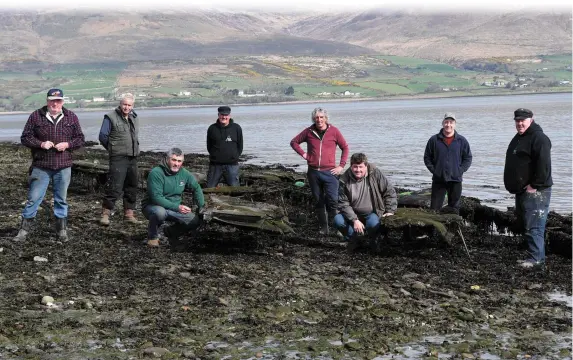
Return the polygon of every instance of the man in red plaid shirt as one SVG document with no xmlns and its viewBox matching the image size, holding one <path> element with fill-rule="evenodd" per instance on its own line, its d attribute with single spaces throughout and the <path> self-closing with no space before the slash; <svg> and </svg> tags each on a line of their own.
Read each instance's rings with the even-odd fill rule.
<svg viewBox="0 0 573 360">
<path fill-rule="evenodd" d="M 62 89 L 50 89 L 47 94 L 47 105 L 33 112 L 29 117 L 21 136 L 21 143 L 31 149 L 32 157 L 32 165 L 30 169 L 28 198 L 22 213 L 22 222 L 19 232 L 13 241 L 25 241 L 28 234 L 31 230 L 33 222 L 51 180 L 52 182 L 57 236 L 60 241 L 68 241 L 67 226 L 68 205 L 66 201 L 68 187 L 71 179 L 72 151 L 81 148 L 84 144 L 84 136 L 77 117 L 73 112 L 63 107 L 64 99 Z"/>
</svg>

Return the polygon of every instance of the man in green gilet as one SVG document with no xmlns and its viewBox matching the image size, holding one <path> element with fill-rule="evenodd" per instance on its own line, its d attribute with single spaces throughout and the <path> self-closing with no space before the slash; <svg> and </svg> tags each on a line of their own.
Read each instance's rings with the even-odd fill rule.
<svg viewBox="0 0 573 360">
<path fill-rule="evenodd" d="M 109 153 L 109 176 L 103 201 L 100 225 L 109 226 L 111 214 L 115 206 L 116 200 L 123 194 L 124 220 L 129 223 L 137 223 L 134 213 L 136 202 L 138 179 L 138 168 L 139 142 L 138 138 L 139 122 L 137 115 L 133 110 L 134 102 L 134 95 L 127 93 L 122 96 L 118 107 L 104 116 L 99 136 L 99 141 Z"/>
</svg>

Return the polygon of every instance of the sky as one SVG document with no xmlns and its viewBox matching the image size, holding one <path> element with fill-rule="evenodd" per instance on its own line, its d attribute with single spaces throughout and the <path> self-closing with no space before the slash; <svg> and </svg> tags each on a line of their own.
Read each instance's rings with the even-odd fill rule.
<svg viewBox="0 0 573 360">
<path fill-rule="evenodd" d="M 23 1 L 3 1 L 0 9 L 4 10 L 13 9 L 33 10 L 50 9 L 65 9 L 67 5 L 61 5 L 69 3 L 69 9 L 118 9 L 127 10 L 168 9 L 172 10 L 183 9 L 187 10 L 194 8 L 227 10 L 264 11 L 304 11 L 313 10 L 318 12 L 329 11 L 349 11 L 379 9 L 419 11 L 453 11 L 476 10 L 507 10 L 514 11 L 525 10 L 544 11 L 565 10 L 572 11 L 571 0 L 511 0 L 507 1 L 501 0 L 439 0 L 435 1 L 429 0 L 334 0 L 269 0 L 265 1 L 255 0 L 166 0 L 162 1 L 156 0 L 75 0 L 68 2 L 56 2 L 41 0 L 25 0 Z"/>
</svg>

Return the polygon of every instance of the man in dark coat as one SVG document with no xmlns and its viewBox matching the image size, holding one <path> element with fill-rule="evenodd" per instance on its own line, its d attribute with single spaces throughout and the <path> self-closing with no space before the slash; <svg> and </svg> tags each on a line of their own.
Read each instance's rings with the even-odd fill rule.
<svg viewBox="0 0 573 360">
<path fill-rule="evenodd" d="M 218 118 L 216 122 L 209 126 L 207 133 L 207 148 L 210 160 L 207 181 L 207 188 L 216 187 L 223 175 L 228 186 L 239 186 L 239 158 L 243 150 L 243 136 L 241 127 L 230 117 L 231 112 L 231 108 L 227 106 L 222 106 L 218 108 Z"/>
<path fill-rule="evenodd" d="M 551 195 L 551 188 L 553 184 L 551 172 L 551 141 L 543 132 L 542 128 L 534 122 L 532 110 L 521 108 L 514 111 L 514 119 L 517 133 L 510 142 L 506 154 L 504 173 L 504 183 L 506 188 L 510 193 L 515 194 L 515 210 L 518 220 L 524 228 L 524 239 L 527 243 L 528 255 L 525 260 L 520 262 L 521 266 L 529 269 L 533 268 L 542 269 L 545 263 L 545 243 L 544 238 L 545 226 L 548 214 Z"/>
<path fill-rule="evenodd" d="M 366 155 L 362 153 L 356 153 L 351 156 L 351 167 L 341 175 L 339 182 L 340 186 L 339 191 L 338 210 L 341 212 L 334 217 L 334 224 L 345 236 L 345 240 L 351 240 L 354 235 L 368 233 L 371 238 L 376 238 L 380 229 L 380 219 L 395 214 L 397 207 L 397 195 L 393 185 L 374 164 L 369 164 Z"/>
<path fill-rule="evenodd" d="M 442 209 L 446 192 L 448 197 L 448 210 L 452 212 L 458 213 L 459 211 L 462 188 L 463 173 L 467 171 L 471 165 L 472 161 L 472 155 L 468 141 L 455 130 L 456 124 L 456 116 L 452 113 L 446 113 L 442 122 L 442 128 L 438 134 L 432 136 L 429 140 L 426 147 L 424 155 L 424 163 L 432 175 L 431 209 L 436 210 Z"/>
</svg>

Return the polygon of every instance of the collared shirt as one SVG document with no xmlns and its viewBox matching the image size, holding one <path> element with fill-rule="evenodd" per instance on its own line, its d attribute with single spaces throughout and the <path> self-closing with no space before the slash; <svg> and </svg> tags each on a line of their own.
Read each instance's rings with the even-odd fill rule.
<svg viewBox="0 0 573 360">
<path fill-rule="evenodd" d="M 32 166 L 37 167 L 54 170 L 58 170 L 72 166 L 72 151 L 78 149 L 84 145 L 84 136 L 76 114 L 64 108 L 61 114 L 54 118 L 50 117 L 46 106 L 33 112 L 29 117 L 21 136 L 21 143 L 31 149 L 32 153 Z M 42 148 L 41 144 L 46 141 L 51 141 L 56 145 L 63 142 L 67 142 L 70 146 L 64 151 L 59 151 L 53 148 L 47 150 Z"/>
</svg>

